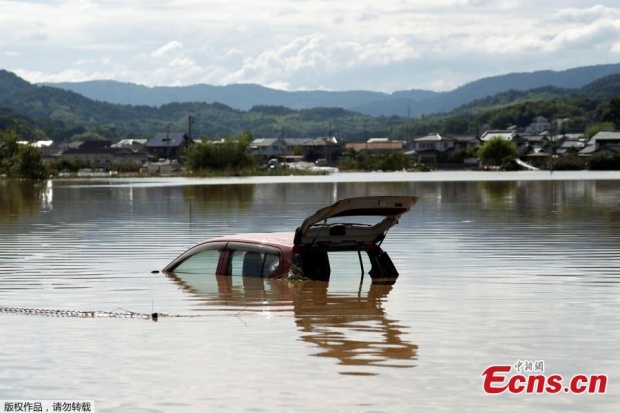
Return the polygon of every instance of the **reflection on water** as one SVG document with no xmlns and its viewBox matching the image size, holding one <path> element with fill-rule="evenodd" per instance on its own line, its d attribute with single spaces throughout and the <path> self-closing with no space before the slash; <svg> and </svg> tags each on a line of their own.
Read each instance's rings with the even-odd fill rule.
<svg viewBox="0 0 620 413">
<path fill-rule="evenodd" d="M 199 300 L 198 305 L 209 311 L 214 310 L 232 312 L 238 316 L 251 312 L 269 316 L 277 314 L 283 315 L 292 312 L 303 341 L 317 346 L 320 350 L 315 356 L 336 358 L 342 366 L 355 366 L 355 371 L 345 370 L 340 374 L 365 375 L 374 375 L 379 373 L 367 367 L 414 367 L 418 346 L 404 339 L 402 324 L 387 316 L 383 307 L 393 286 L 372 284 L 366 293 L 359 291 L 329 293 L 329 282 L 317 281 L 303 281 L 291 282 L 284 280 L 255 277 L 241 277 L 167 273 L 166 275 L 184 290 Z"/>
<path fill-rule="evenodd" d="M 392 286 L 372 284 L 365 295 L 328 294 L 328 282 L 307 282 L 294 286 L 293 304 L 297 325 L 302 333 L 301 340 L 314 344 L 321 349 L 315 356 L 337 358 L 342 366 L 369 366 L 414 367 L 418 346 L 404 339 L 402 330 L 406 328 L 396 320 L 387 316 L 383 307 Z M 360 370 L 362 371 L 347 371 L 346 374 L 378 374 L 373 371 Z"/>
<path fill-rule="evenodd" d="M 514 181 L 488 181 L 484 182 L 478 182 L 477 185 L 483 197 L 487 199 L 489 204 L 496 204 L 499 209 L 505 204 L 509 204 L 515 202 L 515 197 L 518 191 L 518 183 Z"/>
<path fill-rule="evenodd" d="M 216 209 L 226 210 L 245 209 L 251 208 L 256 188 L 256 185 L 189 185 L 183 187 L 183 197 L 190 205 L 198 211 L 207 212 Z"/>
<path fill-rule="evenodd" d="M 0 222 L 10 223 L 20 221 L 22 218 L 36 215 L 39 211 L 51 208 L 52 202 L 52 184 L 50 180 L 45 182 L 22 180 L 12 180 L 0 179 Z"/>
</svg>

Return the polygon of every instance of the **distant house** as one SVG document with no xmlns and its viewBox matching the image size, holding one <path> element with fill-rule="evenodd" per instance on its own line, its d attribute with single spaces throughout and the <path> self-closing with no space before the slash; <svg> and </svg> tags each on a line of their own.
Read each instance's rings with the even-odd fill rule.
<svg viewBox="0 0 620 413">
<path fill-rule="evenodd" d="M 454 141 L 454 148 L 458 150 L 463 150 L 476 148 L 476 147 L 480 146 L 481 142 L 480 138 L 476 136 L 470 135 L 460 135 L 451 137 Z"/>
<path fill-rule="evenodd" d="M 140 150 L 144 149 L 145 146 L 148 141 L 148 139 L 124 139 L 110 146 L 113 148 L 128 148 L 134 150 Z"/>
<path fill-rule="evenodd" d="M 494 137 L 500 137 L 507 140 L 512 141 L 520 141 L 521 139 L 519 135 L 516 131 L 511 129 L 505 130 L 489 130 L 484 132 L 480 138 L 483 143 L 489 140 Z"/>
<path fill-rule="evenodd" d="M 534 135 L 542 133 L 551 130 L 551 124 L 548 119 L 542 116 L 536 116 L 531 124 L 526 127 L 525 133 Z"/>
<path fill-rule="evenodd" d="M 402 151 L 404 148 L 404 141 L 394 141 L 387 138 L 373 138 L 363 142 L 349 142 L 345 144 L 345 149 L 350 149 L 356 152 L 367 152 L 374 153 L 383 152 Z"/>
<path fill-rule="evenodd" d="M 302 148 L 304 144 L 312 140 L 313 139 L 307 138 L 285 138 L 286 146 L 287 150 L 289 153 L 295 149 L 296 148 Z"/>
<path fill-rule="evenodd" d="M 555 154 L 562 155 L 572 151 L 577 152 L 584 148 L 587 143 L 582 134 L 565 134 L 560 137 L 556 141 Z"/>
<path fill-rule="evenodd" d="M 303 145 L 312 140 L 307 138 L 262 138 L 258 139 L 255 139 L 250 146 L 250 151 L 256 155 L 261 155 L 269 158 L 282 156 L 291 154 L 296 147 L 303 147 Z"/>
<path fill-rule="evenodd" d="M 578 154 L 581 156 L 589 156 L 598 153 L 616 154 L 618 149 L 620 146 L 620 131 L 603 130 L 599 132 L 589 140 L 584 148 L 580 150 Z"/>
<path fill-rule="evenodd" d="M 319 159 L 325 159 L 329 165 L 333 162 L 333 160 L 342 155 L 343 149 L 343 145 L 341 145 L 335 137 L 320 137 L 307 142 L 302 145 L 305 154 L 305 158 L 310 161 L 315 161 Z"/>
<path fill-rule="evenodd" d="M 549 146 L 532 145 L 528 144 L 522 144 L 518 149 L 518 155 L 519 159 L 523 160 L 535 167 L 542 168 L 547 167 L 552 156 L 551 149 Z"/>
<path fill-rule="evenodd" d="M 72 162 L 79 160 L 87 161 L 96 168 L 104 168 L 116 164 L 128 162 L 141 166 L 148 161 L 148 154 L 142 151 L 133 151 L 127 148 L 85 147 L 66 149 L 61 156 L 65 160 Z"/>
<path fill-rule="evenodd" d="M 426 136 L 413 139 L 413 152 L 409 153 L 415 156 L 417 162 L 425 162 L 436 163 L 437 161 L 438 154 L 441 153 L 453 150 L 455 147 L 456 143 L 455 139 L 444 137 L 438 134 L 431 134 Z"/>
<path fill-rule="evenodd" d="M 254 154 L 258 155 L 262 155 L 266 157 L 275 157 L 284 155 L 287 153 L 286 144 L 285 140 L 281 138 L 262 138 L 254 140 L 250 146 L 250 151 Z"/>
<path fill-rule="evenodd" d="M 69 148 L 73 149 L 80 148 L 84 149 L 91 148 L 107 148 L 111 147 L 112 143 L 110 140 L 87 140 L 83 141 L 73 141 L 68 144 Z"/>
<path fill-rule="evenodd" d="M 190 146 L 193 142 L 186 133 L 172 132 L 164 132 L 162 133 L 158 133 L 151 139 L 146 142 L 145 148 L 148 153 L 159 159 L 175 159 L 179 160 L 182 159 L 185 149 Z"/>
</svg>

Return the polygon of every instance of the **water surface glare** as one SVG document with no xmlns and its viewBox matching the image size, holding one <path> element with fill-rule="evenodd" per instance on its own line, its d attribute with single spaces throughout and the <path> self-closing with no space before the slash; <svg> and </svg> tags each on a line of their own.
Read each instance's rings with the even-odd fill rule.
<svg viewBox="0 0 620 413">
<path fill-rule="evenodd" d="M 620 173 L 444 173 L 382 173 L 300 177 L 210 179 L 112 179 L 52 181 L 42 184 L 0 180 L 0 308 L 43 310 L 33 315 L 0 311 L 0 400 L 94 400 L 99 412 L 300 411 L 362 411 L 366 412 L 445 411 L 498 412 L 523 408 L 530 412 L 569 411 L 619 411 L 620 358 L 617 349 L 620 338 Z M 367 275 L 361 284 L 359 267 L 343 264 L 327 282 L 292 282 L 234 277 L 211 277 L 193 282 L 156 272 L 195 242 L 232 233 L 293 231 L 312 212 L 341 198 L 367 195 L 417 195 L 421 200 L 389 233 L 383 245 L 401 274 L 394 286 L 371 285 Z M 566 379 L 578 374 L 607 374 L 609 381 L 606 394 L 484 394 L 481 373 L 490 365 L 511 365 L 519 361 L 544 361 L 544 375 L 559 374 Z M 132 313 L 170 315 L 155 322 L 140 318 L 118 317 Z M 75 317 L 66 312 L 100 311 L 96 317 Z"/>
</svg>

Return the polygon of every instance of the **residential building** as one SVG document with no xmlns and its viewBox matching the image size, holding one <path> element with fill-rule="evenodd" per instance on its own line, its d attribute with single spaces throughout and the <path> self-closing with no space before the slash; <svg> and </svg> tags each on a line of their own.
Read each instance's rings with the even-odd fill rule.
<svg viewBox="0 0 620 413">
<path fill-rule="evenodd" d="M 470 135 L 459 135 L 451 137 L 454 141 L 454 148 L 457 150 L 462 150 L 473 149 L 480 146 L 481 142 L 480 138 L 476 136 Z"/>
<path fill-rule="evenodd" d="M 597 153 L 601 153 L 614 154 L 618 153 L 618 149 L 620 146 L 620 131 L 603 130 L 599 132 L 589 140 L 584 148 L 579 151 L 579 156 L 590 156 Z"/>
<path fill-rule="evenodd" d="M 547 167 L 552 156 L 552 150 L 550 146 L 533 145 L 525 143 L 518 147 L 518 158 L 526 162 L 532 166 L 539 168 L 543 168 Z"/>
<path fill-rule="evenodd" d="M 165 132 L 161 133 L 157 133 L 153 138 L 148 140 L 145 146 L 145 148 L 150 154 L 159 159 L 169 159 L 167 160 L 175 159 L 180 160 L 183 158 L 184 150 L 192 144 L 193 142 L 186 133 L 176 132 Z"/>
<path fill-rule="evenodd" d="M 504 130 L 489 130 L 484 132 L 480 138 L 481 142 L 485 142 L 489 140 L 494 137 L 500 137 L 507 140 L 512 141 L 517 141 L 522 140 L 516 130 L 510 129 Z"/>
<path fill-rule="evenodd" d="M 100 168 L 104 168 L 116 164 L 128 162 L 141 166 L 148 161 L 148 154 L 143 151 L 133 151 L 127 148 L 97 148 L 99 147 L 84 148 L 80 147 L 66 150 L 62 153 L 61 157 L 71 162 L 78 160 L 83 160 L 88 162 L 95 167 Z"/>
<path fill-rule="evenodd" d="M 113 148 L 128 148 L 135 151 L 144 149 L 145 146 L 148 141 L 148 139 L 124 139 L 110 146 Z"/>
<path fill-rule="evenodd" d="M 268 158 L 281 156 L 287 153 L 285 140 L 281 138 L 262 138 L 258 139 L 255 139 L 250 146 L 250 150 L 253 154 L 260 155 L 264 156 Z"/>
<path fill-rule="evenodd" d="M 539 134 L 546 131 L 550 131 L 552 126 L 548 119 L 542 116 L 536 116 L 531 124 L 526 127 L 525 133 L 534 135 Z"/>
<path fill-rule="evenodd" d="M 260 138 L 253 141 L 250 147 L 251 152 L 256 155 L 261 155 L 270 158 L 278 157 L 292 154 L 296 148 L 302 148 L 305 143 L 311 141 L 311 139 L 305 138 Z"/>
<path fill-rule="evenodd" d="M 334 160 L 342 155 L 343 149 L 343 145 L 341 145 L 335 137 L 321 137 L 314 139 L 307 142 L 302 145 L 306 159 L 313 162 L 319 159 L 325 159 L 328 164 L 332 164 Z"/>
<path fill-rule="evenodd" d="M 363 142 L 349 142 L 345 144 L 345 149 L 351 149 L 357 152 L 370 152 L 374 153 L 383 152 L 402 151 L 404 148 L 404 141 L 394 141 L 387 138 L 373 138 Z"/>
<path fill-rule="evenodd" d="M 431 134 L 423 137 L 413 139 L 413 151 L 408 152 L 409 155 L 413 155 L 417 162 L 436 163 L 437 161 L 438 154 L 449 151 L 454 150 L 456 144 L 456 140 L 452 138 L 444 137 L 438 134 Z"/>
</svg>

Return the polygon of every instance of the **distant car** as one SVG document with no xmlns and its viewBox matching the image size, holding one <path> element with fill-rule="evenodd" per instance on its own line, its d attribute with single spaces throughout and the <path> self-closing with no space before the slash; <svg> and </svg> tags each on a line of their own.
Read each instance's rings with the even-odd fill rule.
<svg viewBox="0 0 620 413">
<path fill-rule="evenodd" d="M 409 211 L 417 201 L 417 197 L 405 196 L 369 196 L 344 199 L 321 209 L 303 221 L 301 226 L 291 233 L 250 233 L 215 238 L 204 241 L 192 247 L 179 256 L 162 270 L 166 273 L 183 274 L 187 276 L 210 274 L 279 278 L 294 275 L 316 280 L 329 280 L 331 273 L 330 257 L 332 253 L 355 252 L 363 275 L 365 271 L 364 262 L 370 267 L 368 273 L 374 282 L 393 283 L 399 274 L 387 253 L 380 248 L 388 230 L 397 223 L 401 215 Z M 359 217 L 373 223 L 352 223 L 342 218 Z"/>
<path fill-rule="evenodd" d="M 281 163 L 277 160 L 279 159 L 272 158 L 266 163 L 264 167 L 268 169 L 276 169 L 281 167 Z"/>
</svg>

